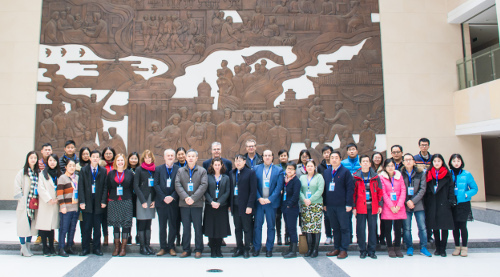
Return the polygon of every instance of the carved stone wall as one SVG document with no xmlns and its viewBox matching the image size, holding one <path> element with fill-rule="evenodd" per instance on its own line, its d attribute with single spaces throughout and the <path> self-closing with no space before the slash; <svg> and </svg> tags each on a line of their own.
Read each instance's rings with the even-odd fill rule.
<svg viewBox="0 0 500 277">
<path fill-rule="evenodd" d="M 276 152 L 283 148 L 289 149 L 293 143 L 318 143 L 316 149 L 338 138 L 341 151 L 357 134 L 361 153 L 370 153 L 375 149 L 376 135 L 385 134 L 384 102 L 379 23 L 372 23 L 371 15 L 378 12 L 378 0 L 350 1 L 344 0 L 289 1 L 255 0 L 43 0 L 41 46 L 46 57 L 53 55 L 66 56 L 67 45 L 81 45 L 80 58 L 95 54 L 99 59 L 89 60 L 74 59 L 66 62 L 99 72 L 94 76 L 67 77 L 61 74 L 59 65 L 40 62 L 39 68 L 44 70 L 43 77 L 51 80 L 39 82 L 38 91 L 46 92 L 47 103 L 37 105 L 36 148 L 46 142 L 52 142 L 56 151 L 61 151 L 65 141 L 70 138 L 75 140 L 78 148 L 85 146 L 102 149 L 106 146 L 113 146 L 121 152 L 141 151 L 150 148 L 160 158 L 164 148 L 184 147 L 197 149 L 202 159 L 208 157 L 211 142 L 217 140 L 223 142 L 223 156 L 228 157 L 244 151 L 244 142 L 251 138 L 256 139 L 259 151 L 268 148 Z M 252 46 L 264 46 L 269 48 L 243 58 L 245 62 L 230 68 L 225 60 L 220 60 L 220 67 L 215 72 L 203 72 L 217 77 L 216 88 L 204 81 L 199 84 L 196 97 L 182 98 L 184 88 L 175 86 L 174 80 L 185 74 L 187 68 L 201 63 L 217 51 L 245 49 Z M 307 98 L 297 99 L 295 90 L 283 91 L 283 82 L 306 75 L 306 67 L 317 65 L 319 55 L 334 53 L 343 46 L 357 45 L 366 40 L 362 48 L 352 59 L 331 63 L 331 72 L 307 77 L 314 84 L 314 90 Z M 156 73 L 160 69 L 154 64 L 149 68 L 127 58 L 132 56 L 148 58 L 165 64 L 168 69 L 162 74 L 147 79 L 140 71 Z M 118 122 L 127 119 L 127 142 L 122 138 L 114 127 L 105 129 L 102 121 Z M 128 93 L 127 105 L 110 105 L 108 112 L 104 107 L 116 91 Z M 283 57 L 272 50 L 274 46 L 289 47 L 297 59 L 286 65 Z M 90 88 L 101 97 L 69 93 L 72 89 Z M 223 10 L 236 10 L 242 22 L 237 22 Z M 52 53 L 50 46 L 61 46 L 61 53 Z M 275 100 L 284 93 L 286 98 L 275 106 Z M 271 68 L 267 66 L 268 60 L 278 65 Z M 217 102 L 213 97 L 218 93 Z"/>
</svg>

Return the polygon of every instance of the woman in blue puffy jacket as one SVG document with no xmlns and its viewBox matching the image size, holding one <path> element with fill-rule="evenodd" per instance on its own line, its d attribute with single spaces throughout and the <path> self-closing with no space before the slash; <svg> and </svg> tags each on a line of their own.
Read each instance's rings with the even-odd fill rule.
<svg viewBox="0 0 500 277">
<path fill-rule="evenodd" d="M 467 221 L 472 220 L 472 213 L 470 201 L 473 196 L 477 194 L 478 188 L 471 173 L 463 169 L 464 167 L 464 162 L 462 156 L 459 154 L 452 154 L 449 161 L 450 170 L 454 183 L 455 188 L 454 189 L 455 195 L 457 199 L 457 205 L 453 209 L 454 228 L 453 233 L 455 244 L 455 249 L 452 255 L 457 256 L 467 257 L 467 242 L 468 238 Z M 462 239 L 462 245 L 460 248 L 460 234 Z"/>
</svg>

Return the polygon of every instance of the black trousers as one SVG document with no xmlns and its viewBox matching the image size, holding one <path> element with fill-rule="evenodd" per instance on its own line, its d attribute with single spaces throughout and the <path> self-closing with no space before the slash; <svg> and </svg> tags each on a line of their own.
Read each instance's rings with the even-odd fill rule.
<svg viewBox="0 0 500 277">
<path fill-rule="evenodd" d="M 392 237 L 392 229 L 394 223 L 395 242 L 394 245 L 396 247 L 400 247 L 401 245 L 402 231 L 403 221 L 405 221 L 401 219 L 399 220 L 382 220 L 384 227 L 386 242 L 388 247 L 392 247 L 393 246 Z"/>
<path fill-rule="evenodd" d="M 237 246 L 237 250 L 250 250 L 250 245 L 253 239 L 253 218 L 252 214 L 245 214 L 242 216 L 239 215 L 239 208 L 237 205 L 233 207 L 233 218 L 235 229 L 235 234 Z"/>
<path fill-rule="evenodd" d="M 190 245 L 191 241 L 191 223 L 193 224 L 195 235 L 195 252 L 202 252 L 204 247 L 203 242 L 202 217 L 203 209 L 202 207 L 180 207 L 181 216 L 181 220 L 183 225 L 183 232 L 182 243 L 183 251 L 191 253 L 191 249 Z"/>
<path fill-rule="evenodd" d="M 175 239 L 178 234 L 178 228 L 177 223 L 178 219 L 179 207 L 173 204 L 170 204 L 166 207 L 157 208 L 158 219 L 159 223 L 159 240 L 161 249 L 166 251 L 174 248 Z M 168 240 L 167 237 L 167 224 L 169 229 L 168 236 Z"/>
<path fill-rule="evenodd" d="M 93 246 L 94 250 L 100 249 L 101 243 L 100 241 L 101 237 L 101 227 L 103 214 L 96 214 L 92 213 L 82 212 L 83 219 L 84 231 L 82 245 L 82 250 L 86 250 L 90 251 L 90 243 L 92 234 L 92 230 L 94 232 L 93 239 Z"/>
</svg>

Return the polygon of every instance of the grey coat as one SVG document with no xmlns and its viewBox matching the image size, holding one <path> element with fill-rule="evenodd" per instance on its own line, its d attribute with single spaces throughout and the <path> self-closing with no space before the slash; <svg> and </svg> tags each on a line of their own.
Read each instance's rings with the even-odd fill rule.
<svg viewBox="0 0 500 277">
<path fill-rule="evenodd" d="M 178 169 L 175 180 L 175 189 L 179 197 L 179 207 L 203 207 L 205 199 L 204 195 L 208 187 L 207 172 L 204 168 L 200 166 L 196 166 L 193 171 L 193 174 L 191 178 L 193 183 L 193 191 L 188 191 L 188 184 L 190 180 L 189 168 L 190 167 L 186 166 Z M 187 205 L 185 201 L 186 197 L 191 197 L 195 202 L 191 205 Z"/>
<path fill-rule="evenodd" d="M 424 173 L 422 169 L 414 165 L 413 172 L 407 172 L 405 168 L 400 169 L 406 186 L 406 191 L 407 195 L 406 198 L 406 202 L 410 200 L 414 203 L 415 207 L 412 211 L 406 204 L 406 211 L 408 212 L 423 211 L 424 209 L 423 198 L 425 194 L 427 185 L 426 178 Z M 410 196 L 408 193 L 408 187 L 412 186 L 414 187 L 414 195 Z M 411 186 L 409 183 L 409 174 L 411 174 Z"/>
</svg>

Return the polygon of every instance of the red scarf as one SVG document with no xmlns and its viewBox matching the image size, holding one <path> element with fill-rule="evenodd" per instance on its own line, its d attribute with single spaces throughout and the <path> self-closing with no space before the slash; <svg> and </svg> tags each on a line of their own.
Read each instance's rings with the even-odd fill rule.
<svg viewBox="0 0 500 277">
<path fill-rule="evenodd" d="M 155 165 L 154 163 L 148 164 L 147 165 L 144 161 L 141 165 L 142 168 L 149 171 L 153 171 L 154 173 L 155 169 Z"/>
<path fill-rule="evenodd" d="M 432 167 L 428 172 L 427 176 L 426 181 L 429 182 L 433 179 L 435 179 L 436 174 L 436 170 L 435 167 Z M 448 171 L 442 165 L 438 171 L 438 179 L 443 179 L 448 173 Z"/>
<path fill-rule="evenodd" d="M 108 174 L 112 169 L 113 171 L 113 161 L 105 161 L 106 163 L 106 168 Z"/>
</svg>

